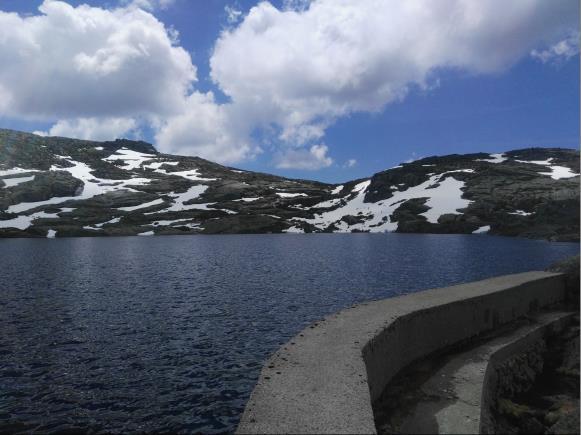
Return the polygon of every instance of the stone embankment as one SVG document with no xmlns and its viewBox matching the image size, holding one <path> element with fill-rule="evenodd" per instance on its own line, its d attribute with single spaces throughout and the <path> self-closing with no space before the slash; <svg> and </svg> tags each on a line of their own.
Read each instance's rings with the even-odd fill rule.
<svg viewBox="0 0 581 435">
<path fill-rule="evenodd" d="M 564 273 L 542 272 L 527 272 L 361 304 L 329 316 L 305 329 L 278 350 L 266 363 L 242 417 L 237 433 L 372 433 L 413 429 L 414 433 L 465 433 L 494 432 L 494 412 L 498 395 L 506 393 L 505 385 L 531 382 L 542 367 L 542 356 L 548 337 L 568 325 L 574 317 L 562 307 L 569 295 L 567 277 Z M 402 391 L 412 397 L 411 406 L 402 418 L 386 415 L 383 405 L 407 371 L 412 370 L 416 386 L 406 383 Z M 422 373 L 413 367 L 423 361 L 438 361 Z M 424 419 L 408 418 L 415 412 L 422 414 Z"/>
</svg>

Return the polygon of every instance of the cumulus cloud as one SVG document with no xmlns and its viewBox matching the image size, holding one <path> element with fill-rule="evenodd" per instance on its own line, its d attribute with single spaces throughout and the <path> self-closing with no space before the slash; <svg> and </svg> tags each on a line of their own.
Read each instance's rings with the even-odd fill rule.
<svg viewBox="0 0 581 435">
<path fill-rule="evenodd" d="M 218 37 L 210 59 L 211 79 L 228 98 L 229 103 L 217 104 L 213 94 L 195 90 L 196 69 L 188 52 L 181 47 L 176 32 L 159 21 L 151 12 L 168 7 L 174 0 L 120 0 L 117 8 L 108 9 L 83 5 L 74 7 L 60 0 L 44 0 L 37 16 L 24 16 L 0 11 L 0 116 L 56 122 L 46 133 L 96 139 L 110 139 L 136 131 L 144 124 L 156 131 L 156 144 L 162 151 L 196 155 L 225 163 L 236 163 L 262 152 L 252 133 L 259 131 L 273 149 L 274 163 L 279 168 L 321 169 L 334 163 L 323 143 L 326 130 L 339 118 L 355 112 L 377 112 L 386 105 L 404 98 L 415 87 L 425 88 L 437 83 L 439 70 L 452 68 L 480 75 L 502 71 L 529 54 L 543 62 L 574 56 L 577 45 L 571 36 L 571 29 L 578 31 L 578 5 L 576 0 L 485 0 L 284 0 L 281 10 L 266 2 L 259 3 L 245 15 L 232 6 L 225 9 L 232 22 Z"/>
<path fill-rule="evenodd" d="M 275 161 L 275 167 L 282 169 L 291 169 L 316 170 L 331 166 L 334 160 L 327 155 L 328 147 L 322 144 L 320 145 L 314 145 L 307 149 L 290 149 L 276 156 Z"/>
<path fill-rule="evenodd" d="M 440 68 L 455 68 L 478 74 L 495 73 L 506 69 L 537 46 L 560 37 L 569 29 L 577 26 L 578 7 L 576 0 L 547 1 L 543 0 L 490 0 L 484 1 L 462 0 L 357 0 L 315 0 L 311 2 L 299 2 L 302 6 L 279 9 L 264 1 L 251 9 L 239 26 L 223 32 L 217 42 L 210 62 L 212 80 L 238 105 L 246 107 L 261 105 L 265 116 L 252 120 L 257 123 L 278 125 L 282 128 L 278 139 L 297 144 L 320 139 L 328 126 L 338 118 L 354 112 L 373 112 L 381 110 L 385 105 L 404 98 L 412 87 L 426 87 Z"/>
<path fill-rule="evenodd" d="M 172 2 L 167 0 L 129 0 L 121 3 L 123 7 L 108 9 L 83 5 L 74 7 L 63 1 L 46 0 L 40 5 L 38 16 L 24 16 L 0 11 L 0 57 L 3 61 L 0 71 L 0 116 L 56 122 L 53 126 L 42 134 L 98 140 L 109 140 L 134 134 L 143 123 L 157 131 L 157 145 L 162 151 L 196 155 L 224 163 L 237 162 L 250 157 L 260 150 L 257 146 L 251 146 L 247 138 L 250 126 L 239 127 L 230 107 L 216 104 L 211 94 L 201 94 L 192 87 L 196 79 L 196 70 L 187 51 L 178 45 L 175 31 L 167 27 L 146 10 L 168 7 Z"/>
<path fill-rule="evenodd" d="M 104 117 L 126 117 L 170 115 L 180 111 L 196 77 L 196 70 L 187 51 L 175 44 L 170 32 L 152 15 L 138 8 L 121 8 L 110 10 L 82 5 L 75 8 L 63 1 L 45 0 L 39 8 L 41 15 L 26 17 L 0 11 L 0 56 L 2 63 L 0 70 L 0 89 L 12 103 L 0 106 L 1 115 L 31 119 L 62 119 Z"/>
<path fill-rule="evenodd" d="M 188 99 L 185 109 L 181 114 L 169 118 L 160 126 L 156 141 L 160 148 L 167 152 L 182 154 L 192 154 L 223 163 L 233 163 L 246 159 L 260 151 L 258 147 L 250 145 L 248 124 L 237 122 L 238 117 L 232 113 L 232 105 L 217 105 L 212 92 L 204 94 L 195 91 Z"/>
<path fill-rule="evenodd" d="M 130 118 L 77 118 L 79 119 L 61 120 L 54 124 L 47 132 L 39 131 L 35 132 L 36 134 L 52 136 L 71 137 L 82 139 L 102 141 L 109 140 L 113 138 L 126 137 L 137 128 L 137 120 Z"/>
</svg>

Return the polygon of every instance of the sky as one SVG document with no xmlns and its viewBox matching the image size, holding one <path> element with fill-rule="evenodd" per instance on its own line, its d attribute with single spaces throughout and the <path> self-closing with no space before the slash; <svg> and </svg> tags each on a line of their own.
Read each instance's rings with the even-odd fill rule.
<svg viewBox="0 0 581 435">
<path fill-rule="evenodd" d="M 533 146 L 579 148 L 579 5 L 577 0 L 405 0 L 280 0 L 274 1 L 228 0 L 0 0 L 0 127 L 81 139 L 110 140 L 123 137 L 150 141 L 162 152 L 198 156 L 231 166 L 292 177 L 338 182 L 365 177 L 408 160 L 435 155 L 477 152 L 497 152 Z"/>
</svg>

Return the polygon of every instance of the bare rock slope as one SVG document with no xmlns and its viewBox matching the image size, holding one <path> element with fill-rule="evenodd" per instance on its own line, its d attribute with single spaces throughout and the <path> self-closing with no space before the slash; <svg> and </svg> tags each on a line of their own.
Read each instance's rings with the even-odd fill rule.
<svg viewBox="0 0 581 435">
<path fill-rule="evenodd" d="M 36 237 L 298 232 L 381 232 L 388 231 L 434 233 L 484 233 L 558 240 L 579 240 L 579 151 L 555 148 L 531 148 L 490 155 L 485 153 L 431 157 L 400 165 L 367 178 L 334 185 L 313 181 L 292 179 L 230 168 L 200 158 L 161 154 L 148 143 L 125 140 L 96 142 L 54 137 L 43 137 L 16 131 L 0 129 L 0 237 Z"/>
</svg>

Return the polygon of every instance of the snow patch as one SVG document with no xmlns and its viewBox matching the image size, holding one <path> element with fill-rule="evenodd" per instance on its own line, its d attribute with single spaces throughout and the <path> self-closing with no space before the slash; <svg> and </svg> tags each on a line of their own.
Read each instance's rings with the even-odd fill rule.
<svg viewBox="0 0 581 435">
<path fill-rule="evenodd" d="M 536 161 L 530 160 L 532 161 L 519 160 L 515 160 L 516 162 L 523 163 L 535 164 L 537 165 L 550 166 L 551 162 L 554 159 L 552 158 L 548 158 L 547 160 L 542 160 Z"/>
<path fill-rule="evenodd" d="M 59 218 L 58 213 L 51 214 L 43 212 L 39 212 L 29 215 L 24 215 L 8 220 L 0 220 L 0 228 L 15 228 L 20 230 L 24 230 L 30 227 L 30 226 L 34 220 L 42 218 Z"/>
<path fill-rule="evenodd" d="M 52 239 L 50 238 L 55 238 L 57 233 L 55 230 L 51 229 L 49 229 L 47 233 L 46 239 L 47 238 Z"/>
<path fill-rule="evenodd" d="M 517 210 L 514 212 L 510 212 L 507 214 L 516 215 L 525 216 L 529 216 L 535 213 L 531 212 L 526 212 L 522 210 Z"/>
<path fill-rule="evenodd" d="M 447 172 L 437 175 L 433 175 L 425 182 L 417 186 L 411 187 L 403 191 L 395 191 L 393 196 L 387 200 L 374 203 L 364 203 L 365 193 L 371 182 L 370 180 L 358 183 L 351 192 L 356 194 L 352 199 L 344 200 L 344 205 L 334 210 L 316 214 L 313 219 L 298 218 L 296 219 L 308 222 L 322 229 L 333 223 L 339 231 L 346 232 L 354 229 L 374 232 L 393 231 L 397 229 L 397 222 L 392 222 L 390 216 L 399 206 L 409 199 L 418 198 L 427 198 L 426 205 L 431 208 L 423 214 L 430 223 L 437 223 L 438 218 L 444 214 L 461 214 L 457 210 L 467 207 L 471 201 L 462 198 L 464 182 L 451 177 L 443 179 L 446 174 L 453 172 L 473 172 L 468 169 Z M 341 218 L 348 215 L 362 218 L 363 222 L 348 226 Z M 330 201 L 312 206 L 316 208 L 322 205 L 328 206 Z"/>
<path fill-rule="evenodd" d="M 60 197 L 54 197 L 44 201 L 22 203 L 10 206 L 6 211 L 10 213 L 18 213 L 32 209 L 40 206 L 58 204 L 71 200 L 86 200 L 98 195 L 117 190 L 136 191 L 129 186 L 149 184 L 152 180 L 145 178 L 134 178 L 126 180 L 118 180 L 98 179 L 91 173 L 93 169 L 85 163 L 79 162 L 72 160 L 67 160 L 75 166 L 69 167 L 62 167 L 54 165 L 49 169 L 52 171 L 62 171 L 70 173 L 72 176 L 82 181 L 84 185 L 82 191 L 78 196 Z"/>
<path fill-rule="evenodd" d="M 143 153 L 135 151 L 125 148 L 121 148 L 111 155 L 107 157 L 102 159 L 102 160 L 115 163 L 121 161 L 125 163 L 122 167 L 124 169 L 133 170 L 141 166 L 145 161 L 150 160 L 156 158 L 156 155 Z"/>
<path fill-rule="evenodd" d="M 138 205 L 134 206 L 125 207 L 121 207 L 117 208 L 118 210 L 125 211 L 132 211 L 157 205 L 165 203 L 163 199 L 157 199 L 152 201 Z"/>
<path fill-rule="evenodd" d="M 199 198 L 209 187 L 205 185 L 197 185 L 189 188 L 186 192 L 180 193 L 170 193 L 169 195 L 173 200 L 173 204 L 167 208 L 159 211 L 144 213 L 147 215 L 181 211 L 188 210 L 208 210 L 208 206 L 216 204 L 214 203 L 192 204 L 185 204 L 183 203 Z"/>
<path fill-rule="evenodd" d="M 444 174 L 455 173 L 475 173 L 475 170 L 473 169 L 460 169 L 458 170 L 454 170 L 448 171 Z"/>
<path fill-rule="evenodd" d="M 198 185 L 190 188 L 184 193 L 170 195 L 174 200 L 174 204 L 170 207 L 164 210 L 165 212 L 175 211 L 190 210 L 199 208 L 206 209 L 205 207 L 201 207 L 205 204 L 192 204 L 186 205 L 184 203 L 197 198 L 203 194 L 209 187 L 205 185 Z"/>
<path fill-rule="evenodd" d="M 554 165 L 550 165 L 554 158 L 548 158 L 547 160 L 539 161 L 533 161 L 515 160 L 516 162 L 533 164 L 545 166 L 550 168 L 551 172 L 538 172 L 541 174 L 546 176 L 550 176 L 551 178 L 556 180 L 575 177 L 581 175 L 572 171 L 570 168 L 562 166 Z"/>
<path fill-rule="evenodd" d="M 294 193 L 280 192 L 276 192 L 276 195 L 283 198 L 305 197 L 308 196 L 307 194 L 303 193 Z"/>
<path fill-rule="evenodd" d="M 479 228 L 472 232 L 472 234 L 482 234 L 487 233 L 489 232 L 491 228 L 490 225 L 486 225 Z"/>
<path fill-rule="evenodd" d="M 96 230 L 102 230 L 104 225 L 111 224 L 119 223 L 121 218 L 117 217 L 118 218 L 114 218 L 106 222 L 96 224 L 92 226 L 86 226 L 82 227 L 85 229 Z"/>
<path fill-rule="evenodd" d="M 285 230 L 283 230 L 283 232 L 288 233 L 304 233 L 304 231 L 303 229 L 296 226 L 291 226 L 293 227 L 290 227 Z"/>
<path fill-rule="evenodd" d="M 147 231 L 145 232 L 136 234 L 139 236 L 152 236 L 154 235 L 154 231 Z"/>
<path fill-rule="evenodd" d="M 257 201 L 263 198 L 261 197 L 246 197 L 238 199 L 232 201 L 235 202 L 252 202 Z"/>
<path fill-rule="evenodd" d="M 331 194 L 336 195 L 340 193 L 344 186 L 342 185 L 340 185 L 338 186 L 331 191 Z"/>
<path fill-rule="evenodd" d="M 186 227 L 192 229 L 196 228 L 200 228 L 200 224 L 199 223 L 191 222 L 193 220 L 190 218 L 186 219 L 168 220 L 153 221 L 153 225 L 157 227 L 160 226 L 172 226 L 175 224 L 179 224 L 180 227 Z"/>
<path fill-rule="evenodd" d="M 177 176 L 193 181 L 215 181 L 217 178 L 206 178 L 202 177 L 198 170 L 194 169 L 182 171 L 170 172 L 166 170 L 160 169 L 156 169 L 155 172 L 161 173 L 166 175 L 170 175 Z"/>
<path fill-rule="evenodd" d="M 475 161 L 482 161 L 496 164 L 501 163 L 509 159 L 503 155 L 505 154 L 501 153 L 495 153 L 493 154 L 489 154 L 490 158 L 491 159 L 478 159 Z"/>
<path fill-rule="evenodd" d="M 25 177 L 9 178 L 5 178 L 1 180 L 5 183 L 5 188 L 16 186 L 22 183 L 34 180 L 35 176 L 36 175 L 32 175 L 32 176 Z"/>
<path fill-rule="evenodd" d="M 328 200 L 317 204 L 311 207 L 307 207 L 306 209 L 317 208 L 331 208 L 336 206 L 340 204 L 345 201 L 344 199 L 340 198 L 336 198 L 334 199 Z M 299 208 L 296 206 L 295 206 L 295 207 Z"/>
<path fill-rule="evenodd" d="M 119 223 L 120 222 L 120 218 L 118 217 L 116 218 L 114 218 L 106 222 L 94 225 L 97 227 L 103 227 L 104 225 L 111 224 Z"/>
<path fill-rule="evenodd" d="M 552 165 L 554 166 L 550 166 L 551 172 L 539 172 L 543 175 L 549 176 L 553 179 L 557 180 L 575 177 L 581 175 L 573 172 L 570 168 L 562 166 Z"/>
<path fill-rule="evenodd" d="M 39 170 L 31 169 L 25 169 L 17 167 L 15 167 L 10 169 L 4 170 L 0 170 L 0 177 L 13 175 L 18 174 L 34 172 L 40 172 Z"/>
<path fill-rule="evenodd" d="M 164 165 L 168 165 L 175 166 L 179 164 L 179 162 L 173 161 L 162 161 L 160 162 L 154 162 L 146 164 L 142 164 L 141 168 L 148 169 L 156 170 L 158 169 L 162 166 Z"/>
<path fill-rule="evenodd" d="M 169 220 L 164 220 L 154 221 L 153 224 L 155 226 L 170 226 L 174 224 L 189 221 L 193 220 L 189 218 L 185 219 Z"/>
</svg>

